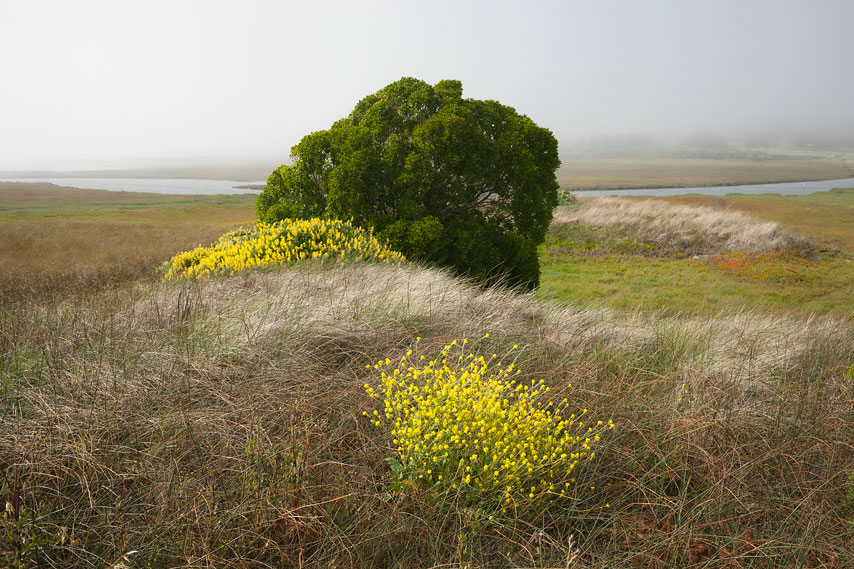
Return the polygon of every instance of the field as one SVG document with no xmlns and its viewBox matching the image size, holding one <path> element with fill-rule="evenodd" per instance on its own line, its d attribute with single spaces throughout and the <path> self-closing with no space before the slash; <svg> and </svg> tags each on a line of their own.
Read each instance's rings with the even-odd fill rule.
<svg viewBox="0 0 854 569">
<path fill-rule="evenodd" d="M 573 190 L 628 188 L 680 187 L 733 185 L 848 178 L 854 176 L 854 161 L 808 160 L 771 160 L 767 161 L 724 159 L 661 159 L 602 158 L 598 159 L 564 159 L 557 175 L 561 188 Z"/>
<path fill-rule="evenodd" d="M 716 209 L 732 209 L 748 213 L 760 219 L 778 222 L 792 232 L 807 238 L 818 246 L 841 250 L 850 252 L 854 251 L 854 192 L 851 188 L 799 196 L 757 195 L 729 195 L 722 197 L 699 196 L 695 195 L 664 198 L 668 203 L 710 206 Z"/>
<path fill-rule="evenodd" d="M 541 255 L 542 282 L 538 297 L 563 302 L 583 302 L 629 311 L 637 309 L 663 311 L 670 314 L 713 314 L 725 307 L 732 310 L 758 309 L 775 314 L 828 315 L 850 318 L 854 311 L 854 189 L 841 189 L 802 196 L 757 196 L 729 195 L 723 198 L 704 196 L 679 196 L 671 198 L 618 198 L 625 204 L 654 204 L 650 209 L 629 216 L 640 221 L 633 227 L 614 225 L 597 229 L 593 228 L 606 222 L 600 219 L 581 224 L 555 225 L 549 235 Z M 810 246 L 797 254 L 785 249 L 805 247 L 794 242 L 780 246 L 781 251 L 752 252 L 744 242 L 728 249 L 719 244 L 696 244 L 697 236 L 706 236 L 712 227 L 721 226 L 721 219 L 714 218 L 694 226 L 658 227 L 658 234 L 641 232 L 651 219 L 668 211 L 668 204 L 680 206 L 703 206 L 725 218 L 735 212 L 748 213 L 768 222 L 778 222 L 785 231 L 809 239 Z M 661 238 L 679 234 L 680 242 L 673 244 Z M 729 235 L 737 234 L 738 228 L 724 225 Z M 556 212 L 559 219 L 571 207 Z M 589 203 L 606 204 L 607 200 L 595 200 Z"/>
<path fill-rule="evenodd" d="M 15 567 L 216 567 L 697 568 L 798 567 L 840 569 L 854 566 L 854 270 L 852 261 L 854 190 L 794 198 L 754 197 L 583 200 L 559 210 L 542 251 L 543 287 L 533 295 L 480 286 L 438 270 L 409 265 L 299 263 L 290 267 L 198 282 L 160 282 L 152 272 L 170 256 L 254 220 L 253 196 L 187 198 L 3 185 L 0 190 L 0 485 L 5 511 L 0 518 L 0 565 Z M 463 484 L 465 472 L 444 471 L 460 488 L 439 485 L 435 478 L 399 479 L 391 433 L 368 418 L 383 404 L 370 397 L 363 385 L 380 386 L 379 360 L 397 363 L 409 350 L 437 361 L 443 347 L 464 341 L 471 354 L 512 362 L 521 384 L 550 386 L 544 398 L 614 427 L 595 443 L 595 457 L 581 462 L 564 497 L 544 486 L 541 499 L 514 498 L 509 508 Z"/>
<path fill-rule="evenodd" d="M 30 293 L 68 294 L 151 275 L 154 269 L 178 251 L 209 243 L 226 231 L 254 222 L 254 195 L 192 197 L 63 188 L 47 184 L 0 184 L 0 297 L 13 298 Z M 22 264 L 21 259 L 33 260 Z"/>
</svg>

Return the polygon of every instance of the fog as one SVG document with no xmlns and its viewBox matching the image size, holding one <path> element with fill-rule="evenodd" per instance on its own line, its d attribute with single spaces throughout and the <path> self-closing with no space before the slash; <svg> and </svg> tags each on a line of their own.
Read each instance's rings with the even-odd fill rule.
<svg viewBox="0 0 854 569">
<path fill-rule="evenodd" d="M 722 140 L 775 138 L 849 141 L 854 134 L 853 3 L 849 0 L 624 1 L 342 1 L 338 2 L 222 1 L 0 1 L 0 170 L 140 167 L 149 164 L 216 158 L 227 160 L 288 156 L 290 147 L 308 132 L 326 128 L 350 112 L 359 99 L 406 75 L 434 83 L 446 78 L 462 80 L 465 97 L 500 100 L 553 131 L 563 149 L 596 137 L 710 137 Z"/>
</svg>

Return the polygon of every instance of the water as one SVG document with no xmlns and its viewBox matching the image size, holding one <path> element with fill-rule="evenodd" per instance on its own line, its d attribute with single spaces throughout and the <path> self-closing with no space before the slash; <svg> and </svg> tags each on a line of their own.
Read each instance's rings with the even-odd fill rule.
<svg viewBox="0 0 854 569">
<path fill-rule="evenodd" d="M 11 182 L 42 182 L 69 187 L 118 191 L 190 195 L 237 194 L 258 194 L 261 190 L 241 189 L 236 186 L 257 185 L 265 185 L 264 181 L 251 182 L 241 181 L 186 179 L 107 178 L 7 178 L 0 181 Z M 619 195 L 666 196 L 693 193 L 698 194 L 723 196 L 730 193 L 753 194 L 771 193 L 786 195 L 800 195 L 829 190 L 838 187 L 854 187 L 854 178 L 832 180 L 731 186 L 608 190 L 583 191 L 578 194 L 588 196 Z"/>
<path fill-rule="evenodd" d="M 700 187 L 665 188 L 581 191 L 577 192 L 578 195 L 587 196 L 624 195 L 657 196 L 664 196 L 681 195 L 691 193 L 696 194 L 722 196 L 735 193 L 744 194 L 762 194 L 766 193 L 786 195 L 801 195 L 828 190 L 841 187 L 854 187 L 854 178 L 846 178 L 844 179 L 802 182 L 795 182 L 730 186 Z"/>
<path fill-rule="evenodd" d="M 49 183 L 61 186 L 86 189 L 169 194 L 195 195 L 234 194 L 258 194 L 261 190 L 241 189 L 236 186 L 257 185 L 265 185 L 264 181 L 253 182 L 220 180 L 182 179 L 111 178 L 6 178 L 0 180 L 4 182 L 36 182 Z"/>
</svg>

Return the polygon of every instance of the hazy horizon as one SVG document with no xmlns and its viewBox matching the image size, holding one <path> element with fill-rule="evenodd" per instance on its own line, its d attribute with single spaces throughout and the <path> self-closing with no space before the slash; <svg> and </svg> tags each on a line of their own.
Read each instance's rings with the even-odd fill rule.
<svg viewBox="0 0 854 569">
<path fill-rule="evenodd" d="M 526 2 L 329 2 L 312 4 L 268 1 L 226 2 L 0 1 L 0 60 L 4 87 L 0 92 L 0 170 L 131 168 L 223 158 L 239 161 L 278 157 L 281 163 L 301 137 L 347 115 L 359 100 L 405 75 L 435 83 L 445 78 L 462 80 L 465 97 L 499 100 L 553 131 L 563 149 L 586 139 L 633 136 L 663 138 L 707 136 L 729 140 L 768 137 L 850 139 L 854 134 L 851 23 L 854 19 L 854 2 L 839 0 L 801 1 L 678 1 Z"/>
</svg>

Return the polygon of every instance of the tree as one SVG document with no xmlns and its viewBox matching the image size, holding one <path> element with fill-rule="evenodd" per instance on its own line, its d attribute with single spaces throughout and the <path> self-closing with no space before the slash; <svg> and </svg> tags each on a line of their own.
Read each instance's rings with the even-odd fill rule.
<svg viewBox="0 0 854 569">
<path fill-rule="evenodd" d="M 461 81 L 445 80 L 433 86 L 413 78 L 404 78 L 361 100 L 347 117 L 335 122 L 330 129 L 309 134 L 291 149 L 292 166 L 282 165 L 271 174 L 257 204 L 258 217 L 268 223 L 285 218 L 323 216 L 352 220 L 357 226 L 372 227 L 377 235 L 409 258 L 439 264 L 476 277 L 502 276 L 510 283 L 533 289 L 540 281 L 536 247 L 543 242 L 558 199 L 555 171 L 559 165 L 557 142 L 551 132 L 510 107 L 491 100 L 463 99 Z"/>
</svg>

